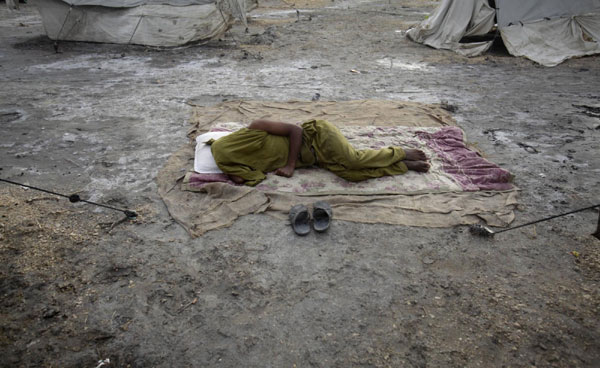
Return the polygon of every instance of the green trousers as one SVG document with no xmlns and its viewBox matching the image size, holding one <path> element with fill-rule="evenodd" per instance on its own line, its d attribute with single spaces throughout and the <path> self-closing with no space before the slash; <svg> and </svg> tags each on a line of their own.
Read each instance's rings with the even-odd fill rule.
<svg viewBox="0 0 600 368">
<path fill-rule="evenodd" d="M 324 120 L 311 120 L 302 124 L 303 131 L 303 139 L 308 140 L 308 145 L 312 147 L 316 156 L 318 166 L 328 170 L 349 181 L 355 182 L 378 177 L 402 174 L 409 171 L 403 161 L 406 156 L 404 150 L 399 147 L 389 147 L 375 150 L 371 149 L 358 150 L 353 147 L 342 134 L 339 129 L 332 124 Z"/>
</svg>

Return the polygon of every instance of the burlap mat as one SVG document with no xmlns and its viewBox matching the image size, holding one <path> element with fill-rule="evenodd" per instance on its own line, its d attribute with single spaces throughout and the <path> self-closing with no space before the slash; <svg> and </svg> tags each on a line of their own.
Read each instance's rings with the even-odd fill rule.
<svg viewBox="0 0 600 368">
<path fill-rule="evenodd" d="M 217 183 L 208 184 L 199 192 L 182 191 L 181 180 L 186 172 L 193 167 L 194 143 L 192 139 L 188 144 L 177 150 L 168 160 L 157 177 L 159 192 L 172 216 L 193 236 L 199 236 L 210 230 L 231 225 L 238 217 L 246 214 L 263 212 L 285 220 L 290 207 L 298 202 L 309 205 L 317 200 L 326 200 L 333 206 L 334 219 L 359 222 L 432 227 L 446 227 L 483 221 L 492 226 L 507 226 L 514 218 L 513 211 L 517 204 L 517 190 L 493 192 L 454 192 L 407 195 L 352 196 L 348 195 L 301 197 L 287 193 L 265 193 L 249 187 Z M 250 101 L 232 101 L 209 107 L 195 107 L 192 118 L 193 127 L 189 133 L 190 139 L 206 131 L 216 122 L 247 122 L 259 118 L 263 118 L 294 123 L 314 118 L 327 120 L 337 125 L 418 126 L 438 127 L 445 125 L 456 125 L 450 113 L 438 106 L 408 102 L 362 100 L 342 102 L 304 102 L 300 101 L 280 102 Z"/>
</svg>

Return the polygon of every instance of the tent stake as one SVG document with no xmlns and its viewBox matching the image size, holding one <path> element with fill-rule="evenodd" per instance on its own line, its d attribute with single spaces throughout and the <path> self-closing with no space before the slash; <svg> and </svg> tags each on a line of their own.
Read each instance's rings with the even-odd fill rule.
<svg viewBox="0 0 600 368">
<path fill-rule="evenodd" d="M 578 209 L 564 213 L 552 216 L 529 222 L 520 225 L 497 231 L 495 231 L 488 227 L 479 224 L 475 224 L 470 226 L 470 231 L 472 234 L 487 237 L 492 237 L 496 234 L 517 229 L 526 226 L 550 220 L 559 217 L 579 212 L 586 210 L 593 209 L 600 206 L 600 203 L 595 205 Z M 600 240 L 600 216 L 599 214 L 598 225 L 595 233 L 591 234 L 592 235 Z"/>
<path fill-rule="evenodd" d="M 591 234 L 595 237 L 600 240 L 600 213 L 599 211 L 598 222 L 597 228 L 595 232 L 595 233 Z"/>
</svg>

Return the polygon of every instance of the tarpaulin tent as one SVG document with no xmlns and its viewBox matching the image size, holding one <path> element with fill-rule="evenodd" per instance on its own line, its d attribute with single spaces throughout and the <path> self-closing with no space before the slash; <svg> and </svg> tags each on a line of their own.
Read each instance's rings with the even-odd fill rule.
<svg viewBox="0 0 600 368">
<path fill-rule="evenodd" d="M 48 38 L 59 40 L 148 45 L 153 46 L 176 46 L 192 42 L 204 41 L 222 35 L 233 23 L 234 17 L 246 22 L 246 11 L 257 4 L 257 0 L 36 0 L 35 3 L 39 9 Z"/>
<path fill-rule="evenodd" d="M 496 27 L 508 51 L 513 55 L 526 57 L 545 66 L 554 66 L 569 58 L 600 53 L 600 0 L 523 0 L 518 2 L 513 0 L 496 0 L 494 9 L 487 0 L 443 0 L 436 10 L 424 21 L 407 31 L 407 37 L 412 40 L 436 48 L 449 49 L 466 56 L 477 56 L 487 51 L 494 40 L 478 40 L 474 42 L 466 42 L 474 36 L 483 36 L 493 31 Z"/>
</svg>

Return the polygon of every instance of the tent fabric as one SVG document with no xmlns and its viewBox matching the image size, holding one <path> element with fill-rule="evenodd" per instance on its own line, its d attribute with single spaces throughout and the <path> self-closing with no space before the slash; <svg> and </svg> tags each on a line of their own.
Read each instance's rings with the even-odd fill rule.
<svg viewBox="0 0 600 368">
<path fill-rule="evenodd" d="M 585 33 L 597 42 L 600 43 L 600 12 L 597 14 L 583 15 L 575 17 L 575 20 Z"/>
<path fill-rule="evenodd" d="M 435 48 L 452 50 L 465 56 L 477 56 L 488 50 L 492 43 L 491 41 L 487 42 L 459 43 L 464 36 L 473 36 L 484 35 L 491 31 L 494 25 L 495 10 L 489 6 L 486 0 L 464 0 L 458 1 L 444 0 L 430 17 L 417 26 L 407 31 L 407 37 L 416 42 L 425 44 Z"/>
<path fill-rule="evenodd" d="M 412 40 L 435 48 L 452 50 L 464 56 L 477 56 L 488 50 L 493 41 L 486 42 L 460 43 L 464 37 L 487 34 L 494 28 L 494 17 L 497 12 L 499 29 L 503 41 L 511 55 L 523 56 L 545 66 L 555 66 L 569 58 L 600 53 L 600 0 L 582 0 L 575 2 L 565 2 L 561 0 L 527 0 L 523 2 L 517 2 L 505 0 L 496 0 L 496 11 L 489 6 L 487 0 L 444 0 L 429 18 L 407 31 L 407 37 Z"/>
<path fill-rule="evenodd" d="M 214 3 L 214 0 L 62 0 L 64 3 L 75 6 L 98 6 L 120 8 L 124 8 L 135 7 L 145 5 L 158 5 L 179 6 L 202 5 Z"/>
<path fill-rule="evenodd" d="M 49 38 L 57 40 L 146 45 L 163 47 L 183 45 L 187 43 L 205 41 L 223 34 L 233 23 L 233 15 L 244 22 L 247 7 L 246 0 L 219 0 L 206 3 L 205 0 L 192 2 L 201 4 L 183 6 L 158 5 L 159 1 L 108 1 L 104 2 L 87 0 L 71 1 L 75 6 L 70 6 L 69 1 L 57 0 L 36 0 L 35 2 L 42 17 L 44 27 Z M 101 2 L 103 6 L 78 6 L 83 4 L 89 5 Z M 178 0 L 170 2 L 182 5 L 187 1 Z M 132 6 L 139 3 L 155 3 L 155 5 L 147 5 Z M 119 3 L 119 7 L 105 6 Z"/>
<path fill-rule="evenodd" d="M 594 13 L 600 13 L 600 1 L 596 0 L 579 0 L 575 1 L 555 0 L 523 0 L 519 1 L 509 0 L 496 0 L 498 11 L 498 23 L 499 27 L 504 27 L 511 24 L 523 23 L 540 20 L 546 18 L 553 18 Z"/>
<path fill-rule="evenodd" d="M 600 53 L 600 42 L 585 41 L 583 34 L 584 29 L 587 34 L 599 41 L 600 29 L 600 12 L 598 15 L 565 17 L 528 23 L 523 25 L 517 24 L 502 28 L 501 33 L 503 41 L 508 51 L 515 56 L 523 56 L 545 66 L 556 66 L 569 58 Z"/>
</svg>

